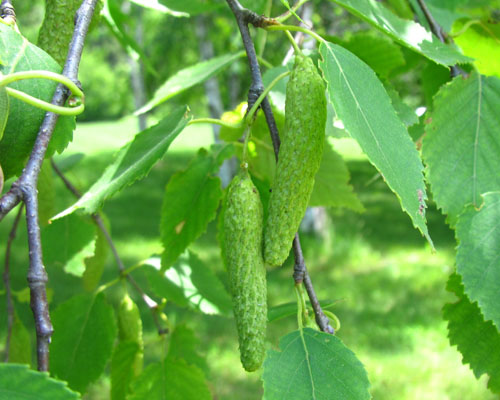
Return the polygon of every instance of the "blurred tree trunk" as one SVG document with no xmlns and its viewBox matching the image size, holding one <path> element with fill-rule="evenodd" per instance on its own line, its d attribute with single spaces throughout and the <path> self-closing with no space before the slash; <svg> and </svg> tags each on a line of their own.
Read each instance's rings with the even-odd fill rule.
<svg viewBox="0 0 500 400">
<path fill-rule="evenodd" d="M 205 81 L 204 86 L 209 110 L 211 118 L 220 118 L 224 111 L 224 107 L 220 91 L 219 83 L 217 77 L 215 76 Z M 212 41 L 209 38 L 209 22 L 205 15 L 201 15 L 196 18 L 196 35 L 198 39 L 200 55 L 202 60 L 207 60 L 214 57 L 214 50 Z M 224 162 L 219 171 L 219 176 L 221 179 L 223 187 L 226 187 L 230 182 L 236 170 L 236 160 L 233 158 Z M 215 142 L 220 143 L 221 141 L 219 137 L 220 126 L 216 125 L 212 125 Z"/>
</svg>

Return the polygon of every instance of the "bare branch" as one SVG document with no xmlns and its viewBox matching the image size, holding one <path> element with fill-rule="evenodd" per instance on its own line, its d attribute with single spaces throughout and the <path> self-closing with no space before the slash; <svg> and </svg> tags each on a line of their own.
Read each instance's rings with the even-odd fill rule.
<svg viewBox="0 0 500 400">
<path fill-rule="evenodd" d="M 9 358 L 10 341 L 11 339 L 13 323 L 14 323 L 14 308 L 12 298 L 11 288 L 10 281 L 10 260 L 11 250 L 12 244 L 16 236 L 17 230 L 19 223 L 24 207 L 25 206 L 21 205 L 16 216 L 11 229 L 6 246 L 4 271 L 3 276 L 3 280 L 6 293 L 7 313 L 7 333 L 5 349 L 5 362 L 8 362 Z"/>
<path fill-rule="evenodd" d="M 263 90 L 262 76 L 260 70 L 254 45 L 249 32 L 249 22 L 255 26 L 267 26 L 264 24 L 270 24 L 271 19 L 263 16 L 259 16 L 253 12 L 244 8 L 237 0 L 226 0 L 234 15 L 237 21 L 249 62 L 252 78 L 252 83 L 249 91 L 248 102 L 248 108 L 250 109 Z M 329 320 L 324 314 L 318 301 L 303 258 L 298 233 L 297 233 L 293 242 L 293 248 L 295 257 L 294 278 L 297 284 L 303 281 L 315 313 L 317 324 L 323 332 L 334 333 L 333 329 L 329 324 Z M 262 101 L 261 106 L 266 118 L 273 144 L 276 160 L 278 160 L 280 141 L 279 134 L 270 104 L 267 97 Z"/>
<path fill-rule="evenodd" d="M 8 24 L 17 22 L 16 21 L 16 17 L 15 10 L 12 4 L 12 0 L 2 0 L 1 4 L 0 5 L 0 17 Z"/>
</svg>

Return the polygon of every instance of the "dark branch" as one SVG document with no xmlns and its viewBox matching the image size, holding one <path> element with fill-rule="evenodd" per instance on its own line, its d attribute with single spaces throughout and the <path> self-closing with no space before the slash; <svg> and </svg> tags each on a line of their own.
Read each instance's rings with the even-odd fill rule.
<svg viewBox="0 0 500 400">
<path fill-rule="evenodd" d="M 158 304 L 145 293 L 136 282 L 131 275 L 125 273 L 125 267 L 108 230 L 106 227 L 102 218 L 98 213 L 96 213 L 91 215 L 91 216 L 95 223 L 103 234 L 112 252 L 121 276 L 126 278 L 128 282 L 132 285 L 139 294 L 151 312 L 159 335 L 165 334 L 169 331 L 163 327 L 160 322 L 157 315 L 159 309 Z M 67 189 L 77 198 L 81 197 L 80 191 L 70 182 L 59 168 L 55 162 L 51 158 L 51 164 L 54 171 L 63 182 Z"/>
<path fill-rule="evenodd" d="M 5 22 L 9 24 L 12 23 L 16 23 L 16 17 L 15 10 L 12 4 L 12 0 L 3 0 L 0 5 L 0 16 L 4 21 Z"/>
<path fill-rule="evenodd" d="M 260 70 L 254 45 L 249 32 L 249 22 L 255 26 L 264 26 L 269 23 L 270 19 L 263 16 L 259 16 L 253 12 L 244 8 L 237 0 L 226 0 L 234 15 L 237 21 L 249 62 L 252 78 L 252 83 L 249 91 L 248 104 L 249 110 L 263 90 L 262 76 Z M 303 256 L 298 233 L 297 233 L 293 242 L 293 248 L 295 256 L 294 278 L 296 283 L 300 283 L 303 281 L 305 286 L 316 316 L 316 321 L 318 325 L 323 332 L 334 333 L 333 329 L 329 324 L 329 320 L 324 314 L 318 301 L 311 281 L 309 277 Z M 279 134 L 270 104 L 266 96 L 261 104 L 270 132 L 273 144 L 276 160 L 278 160 L 280 141 Z M 256 21 L 258 17 L 263 21 Z"/>
<path fill-rule="evenodd" d="M 425 2 L 425 0 L 417 0 L 419 6 L 424 14 L 427 21 L 428 22 L 432 32 L 437 36 L 442 43 L 447 43 L 446 36 L 443 30 L 437 22 L 432 15 Z M 450 67 L 451 78 L 455 77 L 459 75 L 466 75 L 464 71 L 457 65 L 454 65 Z"/>
<path fill-rule="evenodd" d="M 26 206 L 26 215 L 28 231 L 28 239 L 30 259 L 30 265 L 28 273 L 28 281 L 30 289 L 31 307 L 34 315 L 37 337 L 37 345 L 38 367 L 39 371 L 49 371 L 49 344 L 53 329 L 50 319 L 46 291 L 47 274 L 43 265 L 38 214 L 38 203 L 37 184 L 40 171 L 46 153 L 47 147 L 59 116 L 53 113 L 47 113 L 40 127 L 31 155 L 26 166 L 18 180 L 14 182 L 10 190 L 0 200 L 0 220 L 18 204 L 23 200 Z M 65 76 L 78 83 L 78 70 L 86 35 L 90 24 L 97 0 L 84 0 L 77 12 L 75 20 L 75 27 L 63 72 Z M 57 85 L 52 101 L 54 105 L 63 106 L 68 96 L 68 90 L 62 85 Z M 7 2 L 3 1 L 2 6 Z"/>
<path fill-rule="evenodd" d="M 12 329 L 14 321 L 14 307 L 12 297 L 10 282 L 10 260 L 11 250 L 12 244 L 16 236 L 17 230 L 19 223 L 24 207 L 21 205 L 16 216 L 11 229 L 8 239 L 6 247 L 5 260 L 5 264 L 3 276 L 4 285 L 6 293 L 7 313 L 7 333 L 5 349 L 5 362 L 9 362 L 9 356 L 10 342 L 12 333 Z"/>
</svg>

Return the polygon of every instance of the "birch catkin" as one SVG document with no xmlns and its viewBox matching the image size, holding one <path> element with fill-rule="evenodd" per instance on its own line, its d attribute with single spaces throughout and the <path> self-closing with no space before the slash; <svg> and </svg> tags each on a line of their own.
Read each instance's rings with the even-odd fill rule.
<svg viewBox="0 0 500 400">
<path fill-rule="evenodd" d="M 285 119 L 285 130 L 282 138 L 275 178 L 269 202 L 269 214 L 265 229 L 264 244 L 264 258 L 267 263 L 274 266 L 282 265 L 289 253 L 296 232 L 305 213 L 314 184 L 314 177 L 320 165 L 325 138 L 326 108 L 325 87 L 322 79 L 310 58 L 300 55 L 296 59 L 286 90 Z"/>
</svg>

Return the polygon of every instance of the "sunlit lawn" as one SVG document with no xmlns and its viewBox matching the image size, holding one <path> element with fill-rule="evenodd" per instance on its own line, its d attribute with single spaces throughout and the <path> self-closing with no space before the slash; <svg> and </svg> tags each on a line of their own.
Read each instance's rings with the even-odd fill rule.
<svg viewBox="0 0 500 400">
<path fill-rule="evenodd" d="M 363 215 L 344 210 L 329 210 L 327 229 L 323 236 L 301 235 L 307 264 L 320 299 L 340 299 L 332 311 L 341 319 L 342 327 L 338 335 L 358 356 L 368 369 L 374 399 L 402 400 L 495 399 L 486 389 L 486 379 L 477 381 L 468 367 L 462 366 L 460 353 L 448 345 L 446 323 L 441 320 L 441 309 L 444 303 L 455 300 L 444 290 L 446 281 L 454 266 L 454 240 L 442 217 L 431 204 L 427 212 L 430 233 L 436 246 L 435 253 L 411 224 L 410 218 L 401 211 L 397 198 L 389 191 L 372 166 L 361 158 L 351 145 L 344 143 L 341 147 L 349 161 L 353 184 L 367 210 Z M 203 126 L 187 130 L 175 141 L 164 160 L 157 164 L 147 178 L 128 188 L 105 204 L 104 212 L 111 221 L 113 237 L 126 265 L 130 266 L 161 251 L 158 228 L 163 191 L 170 176 L 186 166 L 198 146 L 212 144 L 211 128 Z M 262 390 L 259 374 L 248 374 L 240 367 L 235 329 L 232 320 L 218 316 L 207 316 L 170 305 L 167 310 L 170 321 L 184 323 L 195 330 L 209 368 L 208 378 L 217 399 L 240 400 L 261 398 Z M 116 148 L 131 138 L 135 131 L 135 121 L 127 121 L 81 125 L 67 154 L 58 158 L 59 163 L 68 155 L 83 152 L 87 155 L 67 175 L 83 190 L 99 177 Z M 284 267 L 268 271 L 269 302 L 271 306 L 294 300 L 291 259 Z M 215 237 L 215 223 L 211 223 L 206 233 L 191 248 L 224 280 L 224 276 Z M 27 259 L 24 228 L 15 243 L 14 260 L 16 287 L 22 287 Z M 147 331 L 146 362 L 160 359 L 162 347 L 156 339 L 150 315 L 143 309 L 143 318 Z M 269 346 L 276 349 L 279 337 L 297 328 L 295 316 L 271 323 L 268 333 Z M 88 399 L 108 399 L 109 378 L 103 378 L 93 386 Z M 4 246 L 12 215 L 0 224 L 0 254 L 4 255 Z M 70 205 L 71 199 L 58 183 L 58 208 Z M 117 277 L 116 268 L 110 256 L 102 282 Z M 28 305 L 21 307 L 23 322 L 30 324 Z M 71 295 L 70 288 L 54 296 L 59 300 Z M 67 281 L 77 284 L 76 278 Z"/>
</svg>

